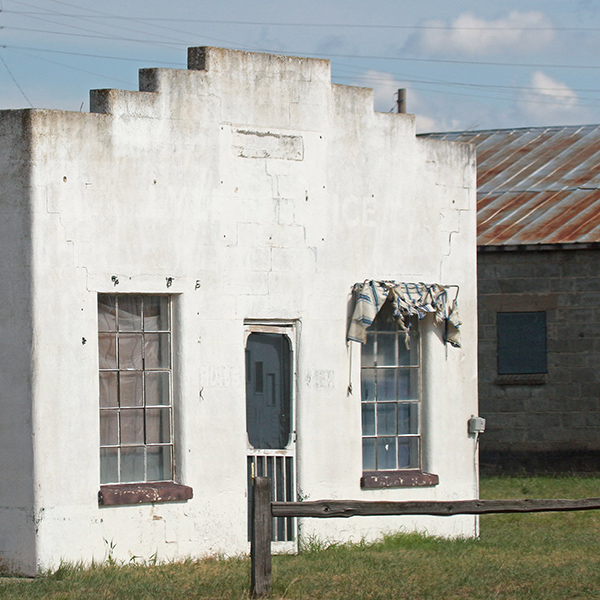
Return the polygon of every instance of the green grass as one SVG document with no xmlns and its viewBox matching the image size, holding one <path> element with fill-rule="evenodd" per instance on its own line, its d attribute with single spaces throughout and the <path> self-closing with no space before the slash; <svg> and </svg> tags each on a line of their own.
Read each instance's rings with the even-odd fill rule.
<svg viewBox="0 0 600 600">
<path fill-rule="evenodd" d="M 273 598 L 326 600 L 397 599 L 473 600 L 484 599 L 510 600 L 600 599 L 600 511 L 483 516 L 480 540 L 445 540 L 415 535 L 394 535 L 377 544 L 334 545 L 328 547 L 314 539 L 299 556 L 276 556 L 273 562 Z M 249 561 L 245 558 L 222 560 L 216 559 L 147 566 L 100 565 L 89 569 L 64 566 L 53 573 L 30 581 L 0 580 L 0 599 L 104 600 L 234 599 L 249 598 Z M 482 479 L 481 494 L 483 498 L 579 498 L 600 496 L 600 477 L 497 477 Z"/>
</svg>

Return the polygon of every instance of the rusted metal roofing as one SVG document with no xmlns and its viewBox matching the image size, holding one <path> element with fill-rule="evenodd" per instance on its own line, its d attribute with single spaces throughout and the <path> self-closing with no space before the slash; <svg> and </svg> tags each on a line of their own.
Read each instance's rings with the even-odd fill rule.
<svg viewBox="0 0 600 600">
<path fill-rule="evenodd" d="M 541 244 L 580 244 L 600 242 L 600 125 L 581 126 L 546 127 L 426 134 L 421 137 L 452 141 L 475 143 L 477 148 L 477 178 L 478 246 L 534 245 Z"/>
</svg>

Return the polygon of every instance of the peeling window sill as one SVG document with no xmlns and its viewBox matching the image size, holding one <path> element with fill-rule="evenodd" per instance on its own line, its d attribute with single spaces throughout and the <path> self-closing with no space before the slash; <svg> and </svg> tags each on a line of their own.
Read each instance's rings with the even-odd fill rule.
<svg viewBox="0 0 600 600">
<path fill-rule="evenodd" d="M 510 374 L 498 375 L 494 381 L 495 385 L 545 385 L 548 381 L 548 373 L 537 373 L 535 374 Z"/>
<path fill-rule="evenodd" d="M 361 480 L 361 488 L 366 489 L 396 488 L 403 487 L 417 487 L 436 486 L 439 482 L 439 477 L 435 474 L 426 473 L 416 470 L 400 470 L 396 471 L 364 471 Z"/>
<path fill-rule="evenodd" d="M 101 485 L 98 494 L 98 502 L 100 506 L 111 506 L 150 503 L 181 502 L 189 500 L 193 497 L 193 491 L 191 487 L 171 482 L 154 482 L 150 483 L 134 483 Z"/>
</svg>

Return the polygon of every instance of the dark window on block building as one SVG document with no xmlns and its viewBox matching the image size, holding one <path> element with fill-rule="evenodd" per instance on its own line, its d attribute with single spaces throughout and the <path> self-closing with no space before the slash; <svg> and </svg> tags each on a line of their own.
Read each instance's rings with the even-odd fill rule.
<svg viewBox="0 0 600 600">
<path fill-rule="evenodd" d="M 519 374 L 536 374 L 547 373 L 547 349 L 546 312 L 497 312 L 497 321 L 498 375 Z"/>
</svg>

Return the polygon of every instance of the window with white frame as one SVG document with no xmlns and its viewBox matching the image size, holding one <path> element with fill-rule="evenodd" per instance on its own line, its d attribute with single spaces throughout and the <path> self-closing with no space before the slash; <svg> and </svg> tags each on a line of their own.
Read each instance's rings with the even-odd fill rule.
<svg viewBox="0 0 600 600">
<path fill-rule="evenodd" d="M 118 483 L 168 481 L 173 479 L 172 350 L 172 304 L 169 295 L 98 294 L 98 307 L 100 400 L 100 450 L 101 484 Z"/>
<path fill-rule="evenodd" d="M 391 302 L 387 301 L 377 315 L 372 324 L 367 330 L 367 338 L 361 352 L 361 389 L 363 464 L 363 471 L 383 471 L 421 469 L 421 355 L 417 319 L 412 319 L 408 336 L 400 330 L 394 316 Z"/>
</svg>

